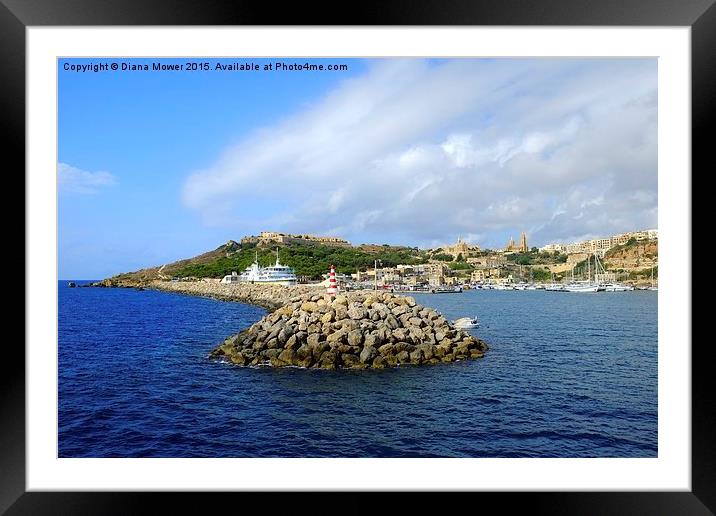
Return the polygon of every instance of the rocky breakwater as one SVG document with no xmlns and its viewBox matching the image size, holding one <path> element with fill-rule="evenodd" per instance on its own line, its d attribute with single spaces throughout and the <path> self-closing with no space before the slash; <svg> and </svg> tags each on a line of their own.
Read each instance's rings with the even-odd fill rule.
<svg viewBox="0 0 716 516">
<path fill-rule="evenodd" d="M 168 281 L 152 281 L 148 287 L 159 290 L 197 296 L 209 297 L 226 301 L 236 301 L 263 307 L 272 310 L 283 306 L 293 298 L 303 295 L 312 295 L 319 291 L 324 292 L 326 288 L 308 285 L 289 286 L 266 284 L 255 284 L 247 283 L 225 284 L 219 282 L 191 281 L 172 282 Z"/>
<path fill-rule="evenodd" d="M 384 293 L 352 292 L 332 298 L 324 294 L 304 295 L 291 298 L 289 302 L 240 333 L 227 339 L 211 353 L 211 357 L 227 359 L 237 365 L 264 365 L 276 367 L 292 366 L 327 369 L 348 368 L 353 369 L 394 367 L 401 365 L 435 364 L 482 357 L 488 348 L 487 344 L 462 330 L 455 329 L 444 317 L 434 310 L 417 304 L 413 298 Z"/>
</svg>

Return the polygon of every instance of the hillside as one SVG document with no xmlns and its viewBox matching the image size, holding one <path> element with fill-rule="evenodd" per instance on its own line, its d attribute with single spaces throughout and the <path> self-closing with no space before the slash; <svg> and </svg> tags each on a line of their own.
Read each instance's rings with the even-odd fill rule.
<svg viewBox="0 0 716 516">
<path fill-rule="evenodd" d="M 235 256 L 241 249 L 241 245 L 235 241 L 231 240 L 215 249 L 191 258 L 184 259 L 161 266 L 147 268 L 132 272 L 122 273 L 102 281 L 107 284 L 115 284 L 121 286 L 132 286 L 139 284 L 147 283 L 153 280 L 162 279 L 169 279 L 173 277 L 182 277 L 181 273 L 186 267 L 209 266 L 219 261 L 230 259 Z"/>
<path fill-rule="evenodd" d="M 658 265 L 658 241 L 654 240 L 650 241 L 641 241 L 631 240 L 625 244 L 614 247 L 605 254 L 603 261 L 605 267 L 609 270 L 638 271 L 652 268 Z"/>
<path fill-rule="evenodd" d="M 348 274 L 374 266 L 374 260 L 381 260 L 384 267 L 391 267 L 401 263 L 409 264 L 424 263 L 427 259 L 423 252 L 411 248 L 373 245 L 368 245 L 352 248 L 304 244 L 280 245 L 280 263 L 293 267 L 299 277 L 318 280 L 329 270 L 330 265 L 335 265 L 338 273 Z M 106 285 L 132 286 L 144 284 L 156 279 L 165 279 L 189 277 L 200 278 L 220 278 L 234 271 L 240 273 L 254 261 L 257 251 L 259 264 L 265 266 L 273 264 L 276 259 L 275 248 L 259 247 L 253 244 L 240 244 L 232 240 L 213 250 L 191 258 L 181 260 L 159 267 L 154 267 L 117 275 L 104 281 Z"/>
</svg>

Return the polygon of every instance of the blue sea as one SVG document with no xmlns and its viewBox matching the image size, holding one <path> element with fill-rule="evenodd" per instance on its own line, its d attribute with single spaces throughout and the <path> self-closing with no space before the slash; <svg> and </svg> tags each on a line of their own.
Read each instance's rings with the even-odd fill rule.
<svg viewBox="0 0 716 516">
<path fill-rule="evenodd" d="M 469 291 L 459 294 L 416 294 L 417 303 L 436 308 L 449 318 L 477 315 L 482 325 L 471 332 L 491 345 L 484 359 L 422 367 L 404 367 L 386 370 L 334 371 L 238 367 L 206 358 L 209 352 L 226 337 L 251 325 L 267 312 L 249 305 L 147 290 L 87 288 L 68 288 L 65 281 L 59 282 L 59 405 L 59 457 L 657 457 L 657 416 L 657 292 L 645 291 L 587 294 L 534 291 Z"/>
</svg>

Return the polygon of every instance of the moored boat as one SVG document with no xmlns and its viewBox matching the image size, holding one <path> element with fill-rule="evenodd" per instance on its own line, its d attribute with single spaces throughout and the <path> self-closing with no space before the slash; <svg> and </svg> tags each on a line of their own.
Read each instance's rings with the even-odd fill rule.
<svg viewBox="0 0 716 516">
<path fill-rule="evenodd" d="M 274 265 L 266 267 L 259 266 L 258 261 L 258 252 L 256 252 L 256 257 L 254 262 L 239 275 L 234 274 L 225 276 L 222 280 L 222 283 L 250 283 L 273 284 L 288 286 L 292 286 L 297 284 L 297 278 L 293 269 L 280 263 L 279 258 L 279 251 L 277 247 L 276 252 L 276 261 Z"/>
</svg>

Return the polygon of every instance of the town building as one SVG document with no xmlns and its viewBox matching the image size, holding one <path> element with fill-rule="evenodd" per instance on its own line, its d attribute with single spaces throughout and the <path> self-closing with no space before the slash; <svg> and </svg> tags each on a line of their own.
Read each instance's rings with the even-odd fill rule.
<svg viewBox="0 0 716 516">
<path fill-rule="evenodd" d="M 484 282 L 486 279 L 486 270 L 482 269 L 478 270 L 474 270 L 471 274 L 471 275 L 470 279 L 472 283 L 477 283 Z"/>
<path fill-rule="evenodd" d="M 544 246 L 539 248 L 539 251 L 542 252 L 551 253 L 555 252 L 562 253 L 566 253 L 566 246 L 561 244 L 548 244 Z"/>
<path fill-rule="evenodd" d="M 617 281 L 615 272 L 606 272 L 602 273 L 595 273 L 595 281 L 599 283 L 614 283 Z"/>
<path fill-rule="evenodd" d="M 490 255 L 476 257 L 471 257 L 467 259 L 467 262 L 477 268 L 495 268 L 503 266 L 507 264 L 507 257 L 502 254 L 494 254 Z"/>
<path fill-rule="evenodd" d="M 569 255 L 576 254 L 587 253 L 591 255 L 596 254 L 601 257 L 610 249 L 616 246 L 625 244 L 633 238 L 637 241 L 645 241 L 658 240 L 658 230 L 657 229 L 646 230 L 630 232 L 614 235 L 609 237 L 587 240 L 579 242 L 567 244 L 550 244 L 539 249 L 542 250 L 552 249 L 559 246 L 565 250 L 559 252 L 564 252 Z"/>
<path fill-rule="evenodd" d="M 477 245 L 469 245 L 465 242 L 459 237 L 458 238 L 457 243 L 451 246 L 443 247 L 443 253 L 451 255 L 455 258 L 461 255 L 465 258 L 471 253 L 478 252 L 480 251 L 480 247 Z"/>
<path fill-rule="evenodd" d="M 520 241 L 519 245 L 515 244 L 514 240 L 511 236 L 504 250 L 505 253 L 523 253 L 528 252 L 529 249 L 527 243 L 527 239 L 526 234 L 523 230 L 520 237 Z"/>
<path fill-rule="evenodd" d="M 295 243 L 304 244 L 320 244 L 330 246 L 351 247 L 351 243 L 342 238 L 329 236 L 318 236 L 306 234 L 292 234 L 276 232 L 269 232 L 265 231 L 256 236 L 246 236 L 241 239 L 241 244 L 271 245 L 275 243 L 286 244 L 291 244 Z"/>
</svg>

